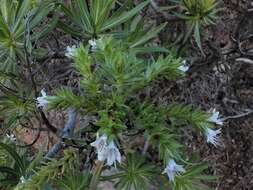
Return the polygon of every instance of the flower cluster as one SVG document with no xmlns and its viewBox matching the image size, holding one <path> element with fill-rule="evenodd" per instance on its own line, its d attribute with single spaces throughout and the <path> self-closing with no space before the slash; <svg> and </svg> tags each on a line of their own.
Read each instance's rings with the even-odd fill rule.
<svg viewBox="0 0 253 190">
<path fill-rule="evenodd" d="M 16 140 L 16 138 L 14 134 L 9 134 L 11 135 L 7 134 L 6 133 L 6 137 L 12 142 L 15 142 Z"/>
<path fill-rule="evenodd" d="M 107 141 L 107 137 L 105 134 L 100 137 L 97 137 L 96 142 L 95 140 L 92 144 L 91 142 L 91 146 L 95 147 L 97 152 L 99 162 L 100 161 L 107 161 L 107 165 L 110 166 L 114 164 L 116 167 L 116 164 L 117 160 L 120 164 L 121 162 L 121 155 L 117 147 L 113 141 L 110 141 L 108 145 Z"/>
<path fill-rule="evenodd" d="M 220 145 L 221 145 L 221 141 L 219 137 L 217 136 L 221 133 L 221 129 L 214 130 L 209 128 L 207 128 L 205 129 L 205 133 L 207 140 L 207 142 L 212 144 L 216 147 Z M 223 125 L 223 121 L 220 117 L 219 119 L 219 112 L 214 109 L 212 111 L 212 115 L 208 118 L 208 122 L 209 122 L 219 125 Z"/>
<path fill-rule="evenodd" d="M 175 178 L 175 176 L 185 172 L 185 170 L 182 165 L 178 165 L 173 159 L 170 159 L 163 173 L 165 173 L 167 174 L 170 181 L 173 182 Z M 221 145 L 221 141 L 218 135 L 221 134 L 221 129 L 214 130 L 209 128 L 207 128 L 205 129 L 205 133 L 207 140 L 207 142 L 212 144 L 216 147 L 220 145 Z M 209 122 L 219 125 L 223 125 L 223 121 L 220 117 L 219 119 L 219 112 L 214 109 L 213 109 L 211 113 L 213 114 L 206 120 Z"/>
</svg>

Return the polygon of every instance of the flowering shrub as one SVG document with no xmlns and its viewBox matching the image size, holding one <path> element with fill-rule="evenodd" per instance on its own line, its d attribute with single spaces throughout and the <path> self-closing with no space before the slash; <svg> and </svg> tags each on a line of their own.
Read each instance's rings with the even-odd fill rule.
<svg viewBox="0 0 253 190">
<path fill-rule="evenodd" d="M 206 142 L 216 147 L 222 144 L 219 136 L 222 129 L 213 129 L 218 125 L 224 125 L 216 109 L 207 112 L 174 102 L 167 105 L 162 105 L 147 96 L 143 97 L 139 95 L 151 87 L 155 82 L 165 80 L 176 80 L 185 76 L 189 68 L 183 60 L 164 48 L 147 43 L 160 31 L 164 28 L 165 24 L 150 29 L 151 34 L 144 34 L 145 29 L 122 30 L 117 27 L 134 17 L 138 12 L 148 5 L 149 1 L 144 2 L 129 10 L 130 3 L 123 4 L 117 11 L 113 10 L 114 6 L 121 6 L 114 0 L 106 1 L 94 0 L 89 2 L 76 0 L 70 2 L 70 7 L 54 1 L 50 1 L 67 15 L 73 23 L 68 26 L 60 20 L 59 25 L 64 31 L 76 36 L 82 36 L 84 40 L 78 44 L 66 47 L 65 53 L 65 59 L 72 63 L 75 80 L 75 86 L 59 86 L 55 89 L 40 85 L 40 81 L 35 77 L 36 69 L 35 63 L 31 63 L 31 58 L 36 58 L 36 54 L 24 54 L 24 61 L 28 68 L 28 75 L 23 78 L 30 78 L 31 83 L 23 83 L 13 78 L 1 91 L 2 98 L 0 102 L 2 114 L 5 118 L 4 125 L 4 139 L 0 144 L 0 187 L 19 190 L 54 189 L 87 189 L 94 190 L 99 188 L 99 183 L 109 181 L 118 189 L 129 189 L 148 190 L 151 184 L 158 189 L 189 190 L 207 189 L 205 181 L 215 180 L 213 176 L 206 175 L 205 171 L 208 167 L 205 163 L 201 163 L 187 155 L 181 140 L 184 136 L 180 129 L 190 125 L 194 131 L 199 132 L 206 138 Z M 12 133 L 13 131 L 18 134 L 18 130 L 27 127 L 34 128 L 33 123 L 36 119 L 43 124 L 58 138 L 58 142 L 53 145 L 47 153 L 40 151 L 37 155 L 27 151 L 36 141 L 30 145 L 17 145 L 21 142 Z M 51 124 L 45 113 L 53 111 L 59 112 L 63 110 L 68 111 L 68 120 L 64 128 L 60 129 Z M 88 123 L 77 128 L 76 122 L 87 119 Z M 133 38 L 133 34 L 138 30 L 144 35 Z M 27 12 L 33 10 L 33 6 L 26 6 Z M 27 1 L 17 1 L 18 6 Z M 119 37 L 124 31 L 128 34 Z M 133 143 L 139 139 L 138 145 Z M 23 65 L 17 65 L 21 70 Z M 3 2 L 11 4 L 10 2 L 2 0 Z M 20 75 L 27 75 L 20 71 Z M 2 156 L 4 152 L 8 156 Z M 59 150 L 64 150 L 62 154 Z"/>
</svg>

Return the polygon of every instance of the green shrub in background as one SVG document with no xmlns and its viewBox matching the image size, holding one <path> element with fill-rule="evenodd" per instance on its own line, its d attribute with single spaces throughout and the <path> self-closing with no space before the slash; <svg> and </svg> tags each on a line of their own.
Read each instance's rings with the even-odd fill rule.
<svg viewBox="0 0 253 190">
<path fill-rule="evenodd" d="M 47 34 L 54 27 L 56 23 L 56 19 L 54 19 L 48 23 L 47 27 L 40 31 L 35 32 L 33 29 L 41 24 L 42 21 L 45 20 L 50 11 L 54 10 L 54 3 L 48 0 L 42 1 L 36 7 L 32 7 L 32 1 L 30 0 L 17 1 L 9 0 L 1 0 L 0 19 L 0 68 L 2 73 L 12 73 L 17 74 L 18 70 L 18 65 L 26 64 L 27 60 L 27 54 L 31 54 L 31 50 L 33 47 L 33 42 L 41 38 Z"/>
<path fill-rule="evenodd" d="M 217 7 L 218 3 L 214 0 L 182 0 L 181 5 L 183 9 L 183 13 L 176 13 L 176 15 L 185 20 L 187 25 L 187 32 L 185 36 L 185 41 L 193 34 L 195 40 L 197 44 L 201 51 L 204 51 L 202 50 L 201 41 L 201 29 L 206 26 L 210 25 L 214 25 L 217 19 L 217 15 L 218 11 Z"/>
</svg>

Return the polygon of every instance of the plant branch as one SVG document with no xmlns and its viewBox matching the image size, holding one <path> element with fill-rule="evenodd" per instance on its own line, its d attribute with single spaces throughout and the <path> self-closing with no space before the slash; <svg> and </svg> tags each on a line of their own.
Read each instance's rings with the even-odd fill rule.
<svg viewBox="0 0 253 190">
<path fill-rule="evenodd" d="M 30 58 L 28 54 L 28 43 L 30 39 L 30 34 L 29 21 L 32 15 L 28 14 L 26 17 L 25 28 L 25 39 L 26 37 L 24 44 L 24 51 L 26 63 L 28 67 L 29 76 L 32 83 L 32 86 L 34 90 L 35 96 L 36 97 L 38 97 L 39 93 L 37 89 L 37 87 L 34 76 L 32 72 L 32 66 Z M 44 123 L 49 129 L 49 130 L 55 134 L 58 132 L 57 128 L 50 123 L 46 116 L 41 108 L 38 108 L 39 112 Z"/>
</svg>

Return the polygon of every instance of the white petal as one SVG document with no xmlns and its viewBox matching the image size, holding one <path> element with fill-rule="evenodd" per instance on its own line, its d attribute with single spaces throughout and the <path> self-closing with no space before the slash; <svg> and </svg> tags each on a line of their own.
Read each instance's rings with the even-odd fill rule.
<svg viewBox="0 0 253 190">
<path fill-rule="evenodd" d="M 97 140 L 90 144 L 90 145 L 96 148 L 98 152 L 100 152 L 104 150 L 107 145 L 107 136 L 106 135 L 102 135 L 102 136 L 96 139 Z"/>
<path fill-rule="evenodd" d="M 92 46 L 96 46 L 96 42 L 94 38 L 93 40 L 89 40 L 88 43 Z"/>
<path fill-rule="evenodd" d="M 37 106 L 39 107 L 43 107 L 43 108 L 47 106 L 48 102 L 45 98 L 47 97 L 37 97 Z"/>
<path fill-rule="evenodd" d="M 212 114 L 208 119 L 208 121 L 214 123 L 218 125 L 223 125 L 223 123 L 222 119 L 219 118 L 219 112 L 214 109 L 213 108 Z"/>
<path fill-rule="evenodd" d="M 20 178 L 20 182 L 23 183 L 27 182 L 26 181 L 26 180 L 22 175 Z"/>
<path fill-rule="evenodd" d="M 8 135 L 10 134 L 6 134 L 6 136 L 10 141 L 15 142 L 16 140 L 15 136 L 13 135 L 15 134 Z"/>
<path fill-rule="evenodd" d="M 65 56 L 71 58 L 73 58 L 77 47 L 74 45 L 73 46 L 69 47 L 71 46 L 67 46 Z"/>
<path fill-rule="evenodd" d="M 121 155 L 118 149 L 117 150 L 117 154 L 116 158 L 119 163 L 121 163 Z"/>
<path fill-rule="evenodd" d="M 120 164 L 121 162 L 121 155 L 118 149 L 114 143 L 115 142 L 111 141 L 108 146 L 107 149 L 107 165 L 111 166 L 112 165 L 114 164 L 116 167 L 116 165 L 117 160 Z"/>
<path fill-rule="evenodd" d="M 90 44 L 91 48 L 93 51 L 97 49 L 97 44 L 95 39 L 92 39 L 87 42 Z"/>
<path fill-rule="evenodd" d="M 48 96 L 47 95 L 44 89 L 42 89 L 41 92 L 42 96 L 44 97 Z"/>
<path fill-rule="evenodd" d="M 98 156 L 98 160 L 103 161 L 106 159 L 107 153 L 107 137 L 106 135 L 102 135 L 102 136 L 97 138 L 96 141 L 95 141 L 92 143 L 90 145 L 96 148 L 97 154 Z"/>
<path fill-rule="evenodd" d="M 37 106 L 40 107 L 44 108 L 45 107 L 47 106 L 48 102 L 49 101 L 45 99 L 48 97 L 44 89 L 42 89 L 41 92 L 42 96 L 36 98 L 37 102 Z"/>
<path fill-rule="evenodd" d="M 207 128 L 206 131 L 207 142 L 212 144 L 216 147 L 220 145 L 221 143 L 221 141 L 218 135 L 221 134 L 221 129 L 215 130 L 213 130 L 209 128 Z"/>
<path fill-rule="evenodd" d="M 166 172 L 168 176 L 170 181 L 174 181 L 175 175 L 181 175 L 179 174 L 185 172 L 185 170 L 182 165 L 175 164 L 177 163 L 172 159 L 170 160 L 169 161 L 166 168 L 165 168 L 164 172 Z"/>
<path fill-rule="evenodd" d="M 189 66 L 182 65 L 177 68 L 183 72 L 187 72 L 189 70 Z"/>
<path fill-rule="evenodd" d="M 120 164 L 121 162 L 121 155 L 118 149 L 112 140 L 109 144 L 108 146 L 107 143 L 107 137 L 108 136 L 104 135 L 100 137 L 99 137 L 92 143 L 90 145 L 96 148 L 97 152 L 98 160 L 102 161 L 106 160 L 107 164 L 108 165 L 110 166 L 114 164 L 116 167 L 116 164 L 117 160 Z"/>
<path fill-rule="evenodd" d="M 97 152 L 97 157 L 99 161 L 103 161 L 106 160 L 107 156 L 107 149 L 105 148 L 106 149 L 101 150 L 103 151 Z"/>
</svg>

